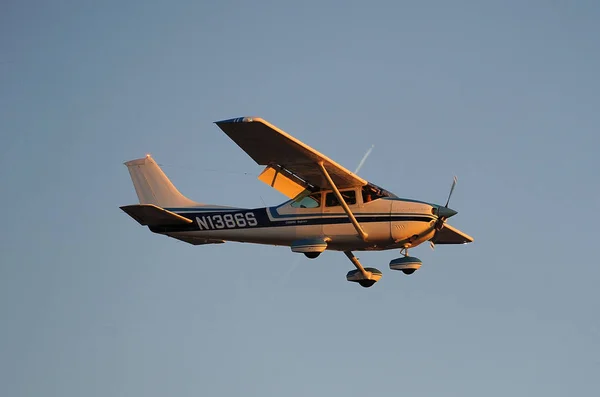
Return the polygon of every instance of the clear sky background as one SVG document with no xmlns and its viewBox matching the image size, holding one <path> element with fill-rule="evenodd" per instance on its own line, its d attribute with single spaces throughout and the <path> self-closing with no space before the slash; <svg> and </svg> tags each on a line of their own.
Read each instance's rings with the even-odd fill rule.
<svg viewBox="0 0 600 397">
<path fill-rule="evenodd" d="M 0 5 L 0 205 L 3 211 L 0 233 L 0 394 L 4 396 L 332 396 L 416 396 L 597 395 L 600 390 L 600 264 L 597 251 L 599 232 L 600 9 L 598 1 L 359 1 L 263 1 L 259 2 L 143 1 L 8 1 Z M 372 144 L 376 146 L 359 174 L 403 197 L 444 203 L 454 174 L 460 179 L 450 206 L 460 212 L 450 223 L 475 237 L 473 245 L 422 247 L 410 251 L 425 264 L 410 278 L 387 267 L 398 251 L 359 254 L 364 264 L 382 269 L 384 278 L 369 290 L 344 280 L 352 265 L 342 253 L 328 252 L 312 261 L 285 248 L 233 243 L 199 248 L 148 232 L 117 207 L 138 202 L 124 162 L 151 153 L 183 194 L 206 203 L 253 207 L 278 204 L 286 198 L 255 179 L 261 170 L 212 122 L 239 116 L 261 116 L 352 170 Z"/>
</svg>

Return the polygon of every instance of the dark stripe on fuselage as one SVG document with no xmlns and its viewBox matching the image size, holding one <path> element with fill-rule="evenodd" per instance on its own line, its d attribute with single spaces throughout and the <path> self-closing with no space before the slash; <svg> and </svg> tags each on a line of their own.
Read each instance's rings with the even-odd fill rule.
<svg viewBox="0 0 600 397">
<path fill-rule="evenodd" d="M 283 219 L 271 220 L 267 212 L 269 208 L 260 208 L 247 210 L 203 212 L 183 212 L 178 214 L 193 221 L 193 223 L 185 225 L 150 227 L 152 231 L 160 233 L 208 230 L 231 230 L 273 227 L 320 225 L 345 224 L 351 222 L 345 214 L 323 214 L 326 216 L 316 216 L 308 218 L 298 215 L 293 218 L 287 216 Z M 432 216 L 409 214 L 354 214 L 359 223 L 410 221 L 427 223 L 436 219 Z"/>
</svg>

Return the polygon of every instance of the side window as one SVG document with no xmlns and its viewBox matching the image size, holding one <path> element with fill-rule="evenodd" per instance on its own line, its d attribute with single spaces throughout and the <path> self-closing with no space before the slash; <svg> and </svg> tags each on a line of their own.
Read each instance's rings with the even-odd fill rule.
<svg viewBox="0 0 600 397">
<path fill-rule="evenodd" d="M 363 203 L 367 203 L 372 201 L 377 198 L 374 193 L 371 189 L 363 188 L 362 191 Z"/>
<path fill-rule="evenodd" d="M 321 195 L 320 193 L 316 193 L 311 195 L 302 198 L 296 201 L 292 202 L 291 206 L 295 208 L 319 208 L 321 203 Z"/>
<path fill-rule="evenodd" d="M 355 190 L 350 190 L 348 191 L 342 191 L 340 192 L 345 201 L 348 205 L 352 205 L 356 204 L 356 195 Z M 337 198 L 333 192 L 331 192 L 326 195 L 325 206 L 328 207 L 341 206 Z"/>
</svg>

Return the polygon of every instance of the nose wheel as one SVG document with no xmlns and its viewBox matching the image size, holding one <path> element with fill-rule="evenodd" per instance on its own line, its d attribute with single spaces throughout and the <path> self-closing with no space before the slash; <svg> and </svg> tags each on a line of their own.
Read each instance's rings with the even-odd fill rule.
<svg viewBox="0 0 600 397">
<path fill-rule="evenodd" d="M 402 271 L 405 275 L 410 275 L 420 268 L 422 264 L 421 260 L 415 257 L 408 256 L 408 248 L 404 248 L 399 251 L 404 257 L 393 259 L 389 265 L 390 269 Z"/>
</svg>

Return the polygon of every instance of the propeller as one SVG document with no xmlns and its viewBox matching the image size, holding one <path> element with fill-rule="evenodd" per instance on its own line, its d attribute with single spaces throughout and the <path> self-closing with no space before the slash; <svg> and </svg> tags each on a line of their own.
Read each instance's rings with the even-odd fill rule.
<svg viewBox="0 0 600 397">
<path fill-rule="evenodd" d="M 451 197 L 453 193 L 455 187 L 457 183 L 457 178 L 455 175 L 453 178 L 453 183 L 452 183 L 448 198 L 444 207 L 447 208 Z"/>
<path fill-rule="evenodd" d="M 433 251 L 435 248 L 435 243 L 437 240 L 438 232 L 442 230 L 447 219 L 452 216 L 456 214 L 457 212 L 449 208 L 448 209 L 449 202 L 454 190 L 457 183 L 457 178 L 458 177 L 454 176 L 450 191 L 445 205 L 442 207 L 438 205 L 436 213 L 438 219 L 435 224 L 435 233 L 433 237 L 430 241 L 430 246 Z"/>
</svg>

